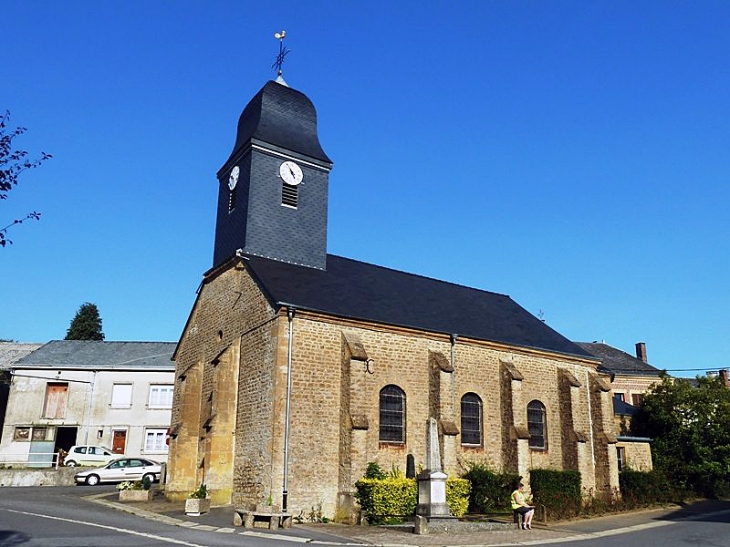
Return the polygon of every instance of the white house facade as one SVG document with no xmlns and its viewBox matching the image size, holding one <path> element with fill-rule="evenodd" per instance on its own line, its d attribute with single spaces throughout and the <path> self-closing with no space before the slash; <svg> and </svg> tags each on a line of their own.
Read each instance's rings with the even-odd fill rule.
<svg viewBox="0 0 730 547">
<path fill-rule="evenodd" d="M 9 382 L 6 412 L 0 439 L 0 464 L 15 464 L 50 465 L 55 461 L 54 456 L 61 449 L 68 451 L 72 445 L 94 445 L 106 447 L 119 454 L 142 455 L 161 462 L 167 462 L 167 433 L 170 423 L 174 381 L 174 363 L 170 360 L 176 344 L 161 342 L 52 341 L 12 364 L 4 373 Z"/>
</svg>

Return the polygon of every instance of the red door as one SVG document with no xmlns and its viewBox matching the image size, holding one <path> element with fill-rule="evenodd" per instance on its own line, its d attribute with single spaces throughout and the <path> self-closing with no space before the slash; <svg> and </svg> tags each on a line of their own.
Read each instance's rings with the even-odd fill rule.
<svg viewBox="0 0 730 547">
<path fill-rule="evenodd" d="M 112 451 L 116 454 L 124 454 L 126 446 L 126 430 L 113 430 L 113 436 Z"/>
</svg>

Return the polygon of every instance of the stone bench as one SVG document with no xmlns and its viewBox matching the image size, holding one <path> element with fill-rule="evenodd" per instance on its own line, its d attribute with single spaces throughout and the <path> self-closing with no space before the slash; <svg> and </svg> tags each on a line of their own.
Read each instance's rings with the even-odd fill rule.
<svg viewBox="0 0 730 547">
<path fill-rule="evenodd" d="M 264 524 L 271 530 L 276 530 L 279 528 L 287 529 L 292 527 L 292 515 L 288 513 L 277 512 L 269 510 L 250 510 L 235 508 L 233 522 L 234 526 L 242 526 L 245 528 L 255 528 L 257 522 Z"/>
</svg>

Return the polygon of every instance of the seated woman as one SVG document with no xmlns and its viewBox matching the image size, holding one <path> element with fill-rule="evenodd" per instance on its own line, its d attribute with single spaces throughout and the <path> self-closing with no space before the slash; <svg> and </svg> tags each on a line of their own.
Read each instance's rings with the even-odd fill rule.
<svg viewBox="0 0 730 547">
<path fill-rule="evenodd" d="M 532 529 L 531 525 L 534 514 L 534 507 L 528 504 L 525 499 L 523 491 L 524 485 L 520 482 L 516 487 L 511 496 L 511 506 L 513 510 L 523 516 L 523 522 L 522 529 Z"/>
</svg>

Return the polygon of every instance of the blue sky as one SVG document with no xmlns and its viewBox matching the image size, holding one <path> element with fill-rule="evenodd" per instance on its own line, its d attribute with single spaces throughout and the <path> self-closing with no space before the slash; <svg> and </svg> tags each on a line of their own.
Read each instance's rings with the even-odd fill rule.
<svg viewBox="0 0 730 547">
<path fill-rule="evenodd" d="M 711 369 L 730 367 L 724 348 L 730 325 L 728 292 L 730 207 L 730 2 L 519 2 L 380 2 L 210 1 L 50 2 L 10 0 L 3 5 L 2 108 L 11 110 L 11 123 L 29 128 L 16 144 L 36 155 L 43 149 L 55 158 L 25 176 L 0 207 L 1 225 L 37 209 L 43 218 L 11 229 L 12 246 L 0 250 L 0 338 L 37 343 L 62 338 L 80 304 L 97 303 L 107 340 L 178 340 L 203 272 L 211 267 L 217 190 L 215 175 L 232 150 L 238 116 L 249 99 L 275 74 L 271 67 L 279 47 L 272 33 L 286 28 L 289 49 L 284 75 L 289 85 L 306 93 L 317 107 L 321 143 L 335 164 L 330 179 L 328 252 L 508 295 L 573 341 L 603 341 L 633 354 L 635 341 L 646 341 L 650 363 L 662 369 Z M 675 374 L 692 376 L 703 371 L 684 370 Z"/>
</svg>

